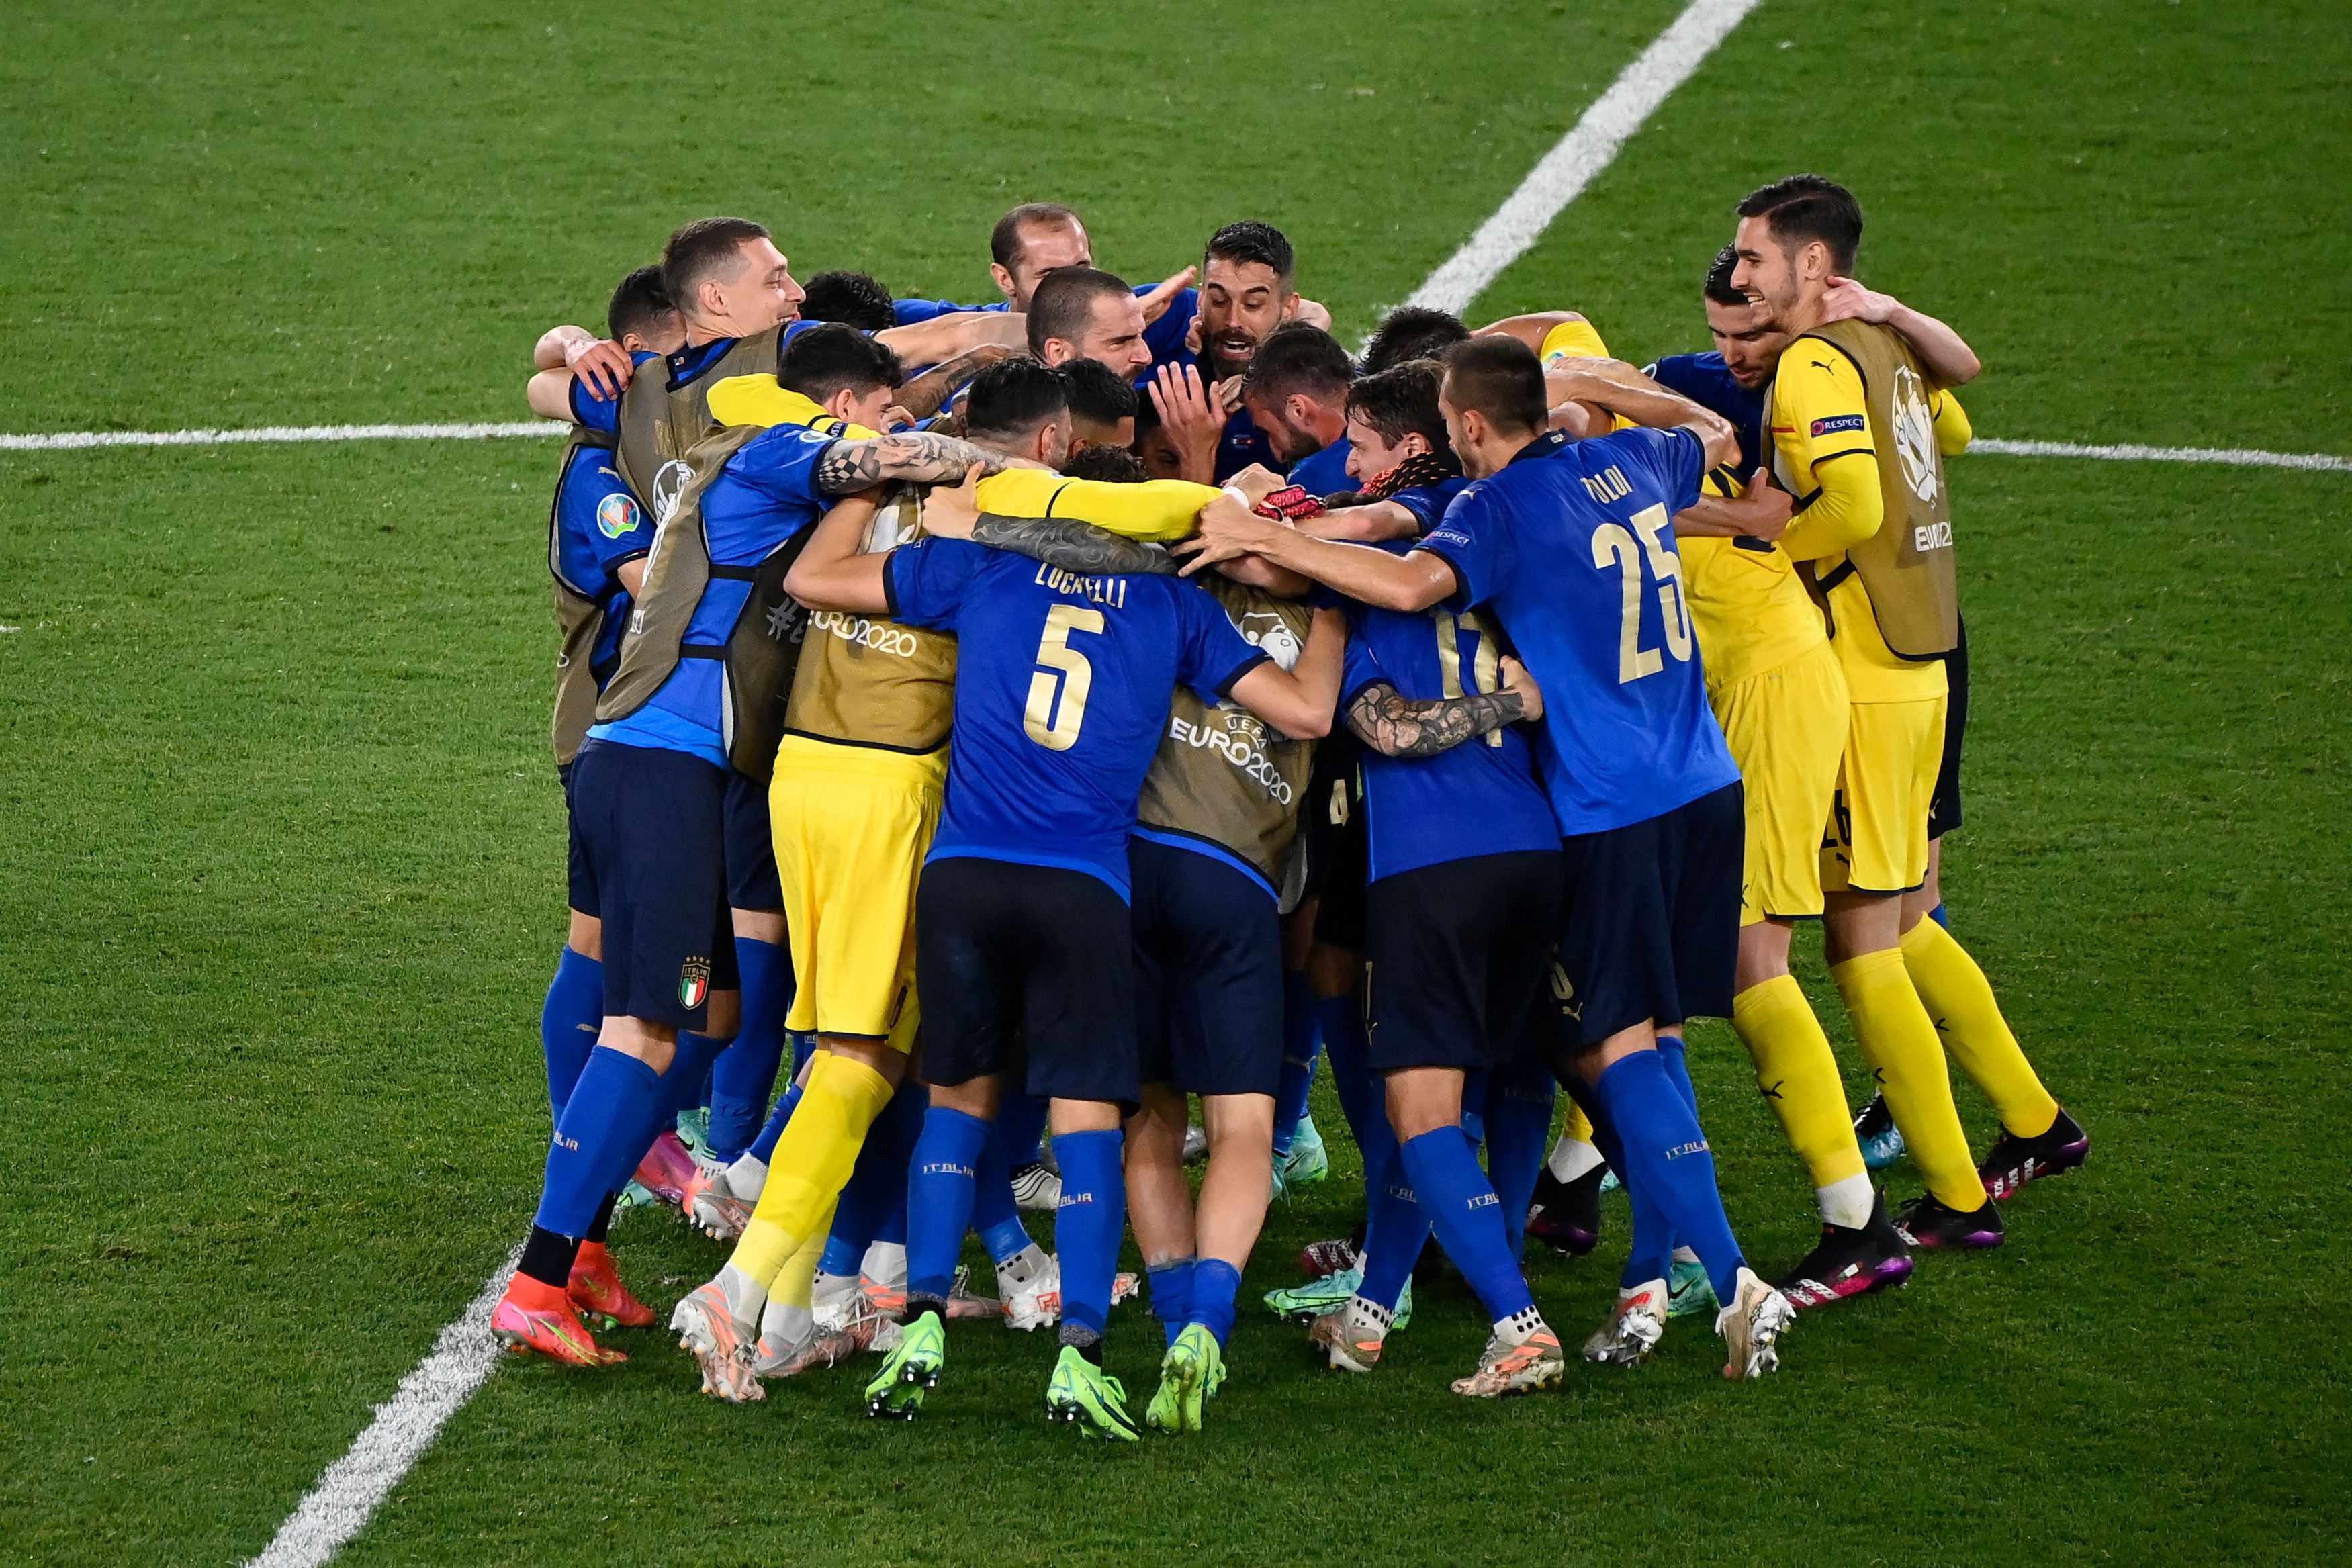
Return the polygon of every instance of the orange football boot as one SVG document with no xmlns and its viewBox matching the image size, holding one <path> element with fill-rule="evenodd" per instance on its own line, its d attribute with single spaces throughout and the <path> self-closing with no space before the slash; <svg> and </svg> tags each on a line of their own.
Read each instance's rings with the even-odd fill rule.
<svg viewBox="0 0 2352 1568">
<path fill-rule="evenodd" d="M 657 1314 L 633 1296 L 620 1279 L 604 1243 L 590 1241 L 583 1244 L 569 1276 L 567 1296 L 578 1312 L 604 1317 L 611 1324 L 633 1328 L 651 1327 L 657 1320 Z"/>
<path fill-rule="evenodd" d="M 513 1276 L 490 1318 L 491 1334 L 515 1354 L 526 1356 L 534 1352 L 569 1364 L 595 1367 L 627 1360 L 625 1354 L 600 1348 L 579 1320 L 566 1291 L 518 1272 Z"/>
</svg>

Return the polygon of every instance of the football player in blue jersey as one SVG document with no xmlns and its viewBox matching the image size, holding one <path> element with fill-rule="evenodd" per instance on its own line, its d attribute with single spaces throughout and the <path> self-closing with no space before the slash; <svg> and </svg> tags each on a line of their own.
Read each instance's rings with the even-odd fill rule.
<svg viewBox="0 0 2352 1568">
<path fill-rule="evenodd" d="M 1168 434 L 1183 456 L 1185 478 L 1216 483 L 1253 465 L 1279 465 L 1273 444 L 1242 407 L 1242 378 L 1261 344 L 1280 326 L 1296 320 L 1329 329 L 1331 316 L 1320 304 L 1300 298 L 1294 286 L 1296 254 L 1283 232 L 1263 222 L 1244 221 L 1220 227 L 1205 246 L 1199 288 L 1180 293 L 1150 331 L 1154 371 L 1149 388 Z"/>
<path fill-rule="evenodd" d="M 1448 350 L 1440 395 L 1454 448 L 1473 480 L 1419 548 L 1402 556 L 1317 538 L 1249 514 L 1204 517 L 1197 561 L 1254 552 L 1379 607 L 1412 612 L 1441 605 L 1490 612 L 1546 695 L 1537 748 L 1566 864 L 1559 956 L 1563 1012 L 1559 1073 L 1586 1106 L 1635 1204 L 1635 1244 L 1617 1310 L 1584 1347 L 1589 1359 L 1629 1364 L 1643 1358 L 1664 1333 L 1669 1252 L 1677 1240 L 1695 1249 L 1719 1298 L 1727 1377 L 1755 1377 L 1777 1366 L 1776 1343 L 1794 1314 L 1789 1301 L 1748 1268 L 1720 1203 L 1712 1160 L 1675 1049 L 1682 1019 L 1729 1013 L 1739 911 L 1742 836 L 1739 778 L 1705 696 L 1673 543 L 1672 517 L 1696 499 L 1700 476 L 1737 449 L 1728 423 L 1614 361 L 1584 361 L 1580 396 L 1649 426 L 1579 443 L 1550 432 L 1543 365 L 1523 342 L 1492 335 Z"/>
<path fill-rule="evenodd" d="M 874 1415 L 912 1416 L 943 1366 L 946 1296 L 971 1212 L 975 1176 L 1006 1080 L 1048 1097 L 1062 1183 L 1056 1240 L 1062 1273 L 1062 1350 L 1047 1389 L 1048 1414 L 1101 1437 L 1133 1441 L 1139 1430 L 1100 1359 L 1124 1218 L 1121 1114 L 1136 1106 L 1139 1088 L 1129 907 L 1129 841 L 1138 798 L 1180 681 L 1212 703 L 1229 695 L 1289 736 L 1316 737 L 1328 729 L 1340 663 L 1336 639 L 1315 638 L 1289 673 L 1244 638 L 1209 593 L 1175 577 L 1078 573 L 940 536 L 865 557 L 847 521 L 821 528 L 795 570 L 794 587 L 815 608 L 877 613 L 957 634 L 960 646 L 945 810 L 925 867 L 918 912 L 917 986 L 925 1011 L 923 1076 L 933 1094 L 913 1163 L 908 1319 L 903 1338 L 866 1392 Z M 949 508 L 935 490 L 929 525 L 944 529 Z M 1207 509 L 1239 506 L 1221 496 Z"/>
<path fill-rule="evenodd" d="M 1088 267 L 1076 266 L 1058 269 L 1039 283 L 1025 318 L 1027 344 L 1032 354 L 1051 368 L 1078 360 L 1090 360 L 1131 379 L 1151 364 L 1142 307 L 1129 286 L 1115 275 Z"/>
<path fill-rule="evenodd" d="M 604 923 L 604 988 L 602 1032 L 568 1099 L 549 1153 L 543 1195 L 519 1270 L 493 1314 L 493 1333 L 510 1347 L 589 1366 L 613 1360 L 583 1330 L 566 1292 L 572 1269 L 590 1227 L 674 1104 L 680 1082 L 698 1081 L 711 1042 L 733 1037 L 740 1015 L 740 984 L 729 904 L 746 870 L 729 856 L 730 638 L 751 601 L 758 567 L 814 524 L 830 500 L 892 478 L 928 483 L 1001 462 L 961 440 L 925 434 L 848 439 L 845 414 L 877 418 L 900 376 L 889 351 L 850 328 L 814 328 L 782 363 L 784 388 L 815 408 L 813 421 L 724 437 L 733 450 L 698 480 L 691 517 L 707 570 L 665 578 L 660 542 L 614 675 L 575 763 L 572 792 L 590 879 Z"/>
<path fill-rule="evenodd" d="M 620 639 L 644 574 L 654 530 L 644 508 L 616 471 L 609 437 L 580 430 L 566 445 L 551 516 L 549 557 L 560 635 L 553 741 L 569 819 L 572 762 L 593 715 L 595 700 L 617 664 Z M 558 1121 L 600 1030 L 603 1011 L 602 923 L 577 830 L 571 830 L 569 852 L 569 931 L 542 1007 L 541 1031 L 551 1110 Z M 665 353 L 683 340 L 683 324 L 661 287 L 657 266 L 629 273 L 615 289 L 608 308 L 609 340 L 599 344 L 631 355 Z M 590 1228 L 568 1284 L 572 1301 L 583 1311 L 643 1327 L 652 1314 L 622 1288 L 604 1249 L 606 1214 Z"/>
<path fill-rule="evenodd" d="M 899 299 L 893 302 L 894 319 L 902 325 L 929 320 L 941 314 L 974 309 L 1026 313 L 1039 282 L 1055 269 L 1094 267 L 1090 241 L 1081 217 L 1069 206 L 1055 203 L 1026 203 L 1010 209 L 993 226 L 991 235 L 991 277 L 1004 298 L 976 308 L 934 299 Z M 1134 289 L 1147 323 L 1157 325 L 1175 298 L 1188 289 L 1198 274 L 1190 267 L 1158 284 Z M 1185 328 L 1181 320 L 1171 329 L 1181 343 Z"/>
<path fill-rule="evenodd" d="M 1315 496 L 1328 496 L 1348 487 L 1349 448 L 1346 428 L 1346 392 L 1358 373 L 1354 361 L 1331 334 L 1308 323 L 1292 322 L 1273 332 L 1248 362 L 1242 387 L 1243 406 L 1287 470 L 1289 481 Z"/>
</svg>

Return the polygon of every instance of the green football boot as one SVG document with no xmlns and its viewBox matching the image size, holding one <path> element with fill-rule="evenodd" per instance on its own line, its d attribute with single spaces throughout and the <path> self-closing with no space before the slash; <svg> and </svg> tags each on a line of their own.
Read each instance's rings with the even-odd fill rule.
<svg viewBox="0 0 2352 1568">
<path fill-rule="evenodd" d="M 1670 1262 L 1668 1308 L 1668 1317 L 1681 1317 L 1717 1310 L 1719 1304 L 1706 1269 L 1698 1261 L 1675 1260 Z"/>
<path fill-rule="evenodd" d="M 1327 1146 L 1310 1114 L 1302 1114 L 1296 1126 L 1289 1151 L 1277 1163 L 1277 1186 L 1285 1195 L 1296 1187 L 1327 1179 L 1330 1171 Z"/>
<path fill-rule="evenodd" d="M 1076 1347 L 1062 1346 L 1046 1393 L 1047 1419 L 1076 1425 L 1083 1436 L 1110 1441 L 1131 1442 L 1139 1439 L 1139 1430 L 1126 1411 L 1124 1385 L 1087 1358 Z"/>
<path fill-rule="evenodd" d="M 1160 1368 L 1160 1383 L 1146 1410 L 1145 1422 L 1150 1428 L 1172 1434 L 1202 1429 L 1202 1403 L 1223 1381 L 1223 1355 L 1213 1333 L 1204 1324 L 1195 1322 L 1188 1324 L 1166 1353 Z"/>
<path fill-rule="evenodd" d="M 1341 1270 L 1296 1286 L 1266 1292 L 1264 1303 L 1279 1316 L 1297 1322 L 1311 1322 L 1316 1318 L 1344 1308 L 1362 1283 L 1362 1271 L 1360 1268 Z M 1409 1278 L 1399 1296 L 1391 1330 L 1408 1327 L 1412 1315 L 1412 1284 Z"/>
<path fill-rule="evenodd" d="M 926 1392 L 937 1385 L 944 1359 L 944 1327 L 937 1312 L 925 1312 L 905 1326 L 898 1345 L 889 1353 L 877 1375 L 867 1384 L 864 1394 L 869 1416 L 912 1420 L 919 1413 Z"/>
</svg>

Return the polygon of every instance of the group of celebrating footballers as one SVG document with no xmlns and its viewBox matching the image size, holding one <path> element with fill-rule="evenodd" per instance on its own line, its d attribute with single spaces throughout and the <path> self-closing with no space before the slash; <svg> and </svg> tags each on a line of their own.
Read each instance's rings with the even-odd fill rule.
<svg viewBox="0 0 2352 1568">
<path fill-rule="evenodd" d="M 910 1418 L 942 1374 L 950 1320 L 1058 1327 L 1046 1409 L 1094 1437 L 1195 1430 L 1220 1384 L 1242 1276 L 1273 1195 L 1328 1169 L 1306 1093 L 1324 1056 L 1365 1171 L 1361 1230 L 1307 1249 L 1308 1282 L 1267 1295 L 1334 1369 L 1373 1371 L 1433 1240 L 1484 1304 L 1493 1335 L 1455 1393 L 1488 1398 L 1559 1381 L 1569 1355 L 1522 1272 L 1525 1243 L 1592 1250 L 1604 1180 L 1623 1185 L 1633 1229 L 1616 1306 L 1580 1347 L 1592 1363 L 1638 1364 L 1677 1316 L 1712 1309 L 1730 1379 L 1769 1373 L 1795 1314 L 1908 1281 L 1915 1250 L 2000 1246 L 1999 1198 L 2085 1159 L 2088 1136 L 2042 1086 L 1939 905 L 1938 839 L 1957 824 L 1966 668 L 1944 464 L 1971 435 L 1954 389 L 1979 368 L 1953 329 L 1853 280 L 1863 214 L 1843 186 L 1801 174 L 1750 193 L 1702 290 L 1715 351 L 1624 364 L 1576 311 L 1518 316 L 1474 330 L 1442 310 L 1399 308 L 1353 357 L 1297 287 L 1291 244 L 1263 222 L 1219 228 L 1197 267 L 1140 288 L 1100 269 L 1067 206 L 1017 206 L 992 235 L 996 305 L 897 298 L 863 273 L 795 279 L 766 227 L 734 217 L 690 222 L 613 295 L 606 337 L 560 326 L 539 341 L 530 407 L 568 423 L 548 552 L 562 642 L 553 738 L 571 821 L 570 929 L 542 1016 L 553 1131 L 539 1210 L 491 1329 L 505 1345 L 588 1367 L 620 1360 L 583 1322 L 652 1326 L 605 1247 L 614 1206 L 642 1183 L 734 1251 L 669 1317 L 711 1396 L 758 1400 L 763 1382 L 878 1351 L 866 1408 Z M 1748 1266 L 1723 1207 L 1681 1038 L 1692 1017 L 1728 1017 L 1819 1198 L 1821 1243 L 1772 1283 Z M 1166 1354 L 1140 1422 L 1102 1358 L 1130 1222 Z M 1810 917 L 1881 1097 L 1853 1116 L 1827 1038 L 1790 968 L 1791 927 Z M 1973 1160 L 1951 1092 L 1947 1047 L 2000 1118 L 1990 1153 Z M 1907 1147 L 1928 1189 L 1891 1216 L 1869 1173 Z M 993 1260 L 997 1297 L 972 1292 L 958 1260 L 973 1228 Z M 1026 1233 L 1024 1207 L 1053 1210 L 1051 1254 Z"/>
</svg>

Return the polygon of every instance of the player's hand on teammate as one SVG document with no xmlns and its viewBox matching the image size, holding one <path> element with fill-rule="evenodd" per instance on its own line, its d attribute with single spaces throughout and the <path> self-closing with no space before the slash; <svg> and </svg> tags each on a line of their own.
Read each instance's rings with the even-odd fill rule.
<svg viewBox="0 0 2352 1568">
<path fill-rule="evenodd" d="M 924 532 L 937 538 L 970 539 L 981 510 L 977 494 L 978 486 L 986 471 L 984 465 L 973 463 L 959 486 L 935 485 L 923 498 L 921 517 Z"/>
<path fill-rule="evenodd" d="M 568 344 L 564 350 L 565 366 L 599 401 L 617 400 L 630 381 L 634 367 L 630 355 L 615 342 L 600 340 Z"/>
<path fill-rule="evenodd" d="M 1188 558 L 1179 574 L 1191 577 L 1204 568 L 1255 552 L 1276 536 L 1273 531 L 1289 525 L 1263 518 L 1233 494 L 1222 492 L 1202 508 L 1197 519 L 1197 535 L 1170 546 L 1171 554 Z"/>
<path fill-rule="evenodd" d="M 1333 318 L 1328 308 L 1319 302 L 1301 297 L 1295 297 L 1295 303 L 1286 318 L 1287 321 L 1297 322 L 1314 326 L 1327 332 L 1333 330 Z"/>
<path fill-rule="evenodd" d="M 1769 470 L 1760 465 L 1749 476 L 1743 497 L 1726 503 L 1726 508 L 1733 513 L 1743 535 L 1775 542 L 1785 533 L 1793 515 L 1793 500 L 1789 493 L 1772 485 Z"/>
<path fill-rule="evenodd" d="M 1521 719 L 1528 723 L 1542 718 L 1544 707 L 1541 691 L 1530 674 L 1518 658 L 1505 654 L 1500 660 L 1501 690 L 1518 695 L 1522 706 Z"/>
<path fill-rule="evenodd" d="M 1165 432 L 1181 461 L 1181 477 L 1200 483 L 1210 483 L 1214 471 L 1216 448 L 1228 417 L 1213 396 L 1213 389 L 1204 384 L 1196 366 L 1160 365 L 1148 389 Z"/>
<path fill-rule="evenodd" d="M 1832 277 L 1822 298 L 1822 320 L 1828 322 L 1854 319 L 1870 324 L 1885 325 L 1900 308 L 1900 301 L 1891 296 L 1872 290 L 1856 280 L 1847 277 Z"/>
<path fill-rule="evenodd" d="M 1287 486 L 1289 480 L 1259 464 L 1255 463 L 1224 481 L 1226 486 L 1238 490 L 1246 497 L 1254 508 L 1269 496 Z"/>
<path fill-rule="evenodd" d="M 1192 286 L 1197 275 L 1197 267 L 1188 267 L 1166 279 L 1139 299 L 1144 321 L 1148 325 L 1155 321 L 1169 309 L 1183 289 Z M 1196 314 L 1186 340 L 1197 350 L 1199 318 Z"/>
</svg>

